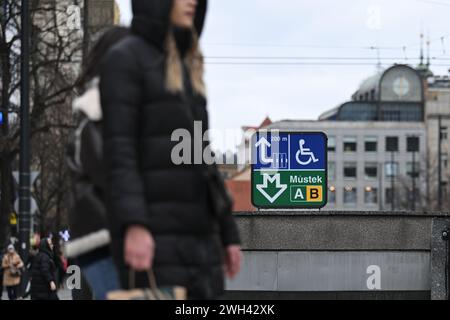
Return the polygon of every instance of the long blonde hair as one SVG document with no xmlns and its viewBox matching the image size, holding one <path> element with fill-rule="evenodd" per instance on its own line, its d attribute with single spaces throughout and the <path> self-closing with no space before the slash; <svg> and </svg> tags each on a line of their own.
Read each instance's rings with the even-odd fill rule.
<svg viewBox="0 0 450 320">
<path fill-rule="evenodd" d="M 184 92 L 183 74 L 182 69 L 181 58 L 176 43 L 175 38 L 172 32 L 169 32 L 166 39 L 166 87 L 169 92 L 174 93 Z M 192 35 L 192 45 L 184 59 L 189 73 L 194 92 L 206 98 L 206 89 L 203 77 L 204 73 L 203 57 L 199 45 L 199 41 L 197 33 L 193 30 Z"/>
</svg>

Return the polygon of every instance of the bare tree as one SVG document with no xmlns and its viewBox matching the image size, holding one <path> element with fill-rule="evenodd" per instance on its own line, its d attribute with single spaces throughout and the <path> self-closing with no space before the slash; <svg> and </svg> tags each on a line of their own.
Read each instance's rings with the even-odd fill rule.
<svg viewBox="0 0 450 320">
<path fill-rule="evenodd" d="M 426 159 L 424 155 L 417 164 L 422 163 L 427 163 L 425 167 L 416 168 L 416 191 L 413 193 L 412 173 L 399 177 L 396 183 L 396 207 L 400 210 L 411 210 L 411 205 L 414 200 L 416 211 L 421 211 L 425 212 L 436 211 L 439 209 L 438 202 L 438 162 L 437 157 L 429 157 Z M 449 186 L 448 183 L 443 185 L 442 210 L 446 212 L 450 210 Z M 442 178 L 443 181 L 450 181 L 450 175 L 447 171 L 443 171 Z"/>
<path fill-rule="evenodd" d="M 68 206 L 64 205 L 69 183 L 67 169 L 65 165 L 65 146 L 71 130 L 75 125 L 70 106 L 74 95 L 74 83 L 80 66 L 82 55 L 82 35 L 80 15 L 81 0 L 32 0 L 30 9 L 32 22 L 31 43 L 31 62 L 30 67 L 31 93 L 32 170 L 40 172 L 39 182 L 35 187 L 33 194 L 37 201 L 39 207 L 41 226 L 47 225 L 48 220 L 61 221 L 60 216 L 66 216 Z M 0 0 L 0 6 L 5 9 L 2 18 L 2 31 L 0 35 L 0 52 L 2 71 L 1 96 L 2 108 L 9 108 L 9 127 L 0 138 L 0 151 L 2 162 L 2 207 L 0 213 L 0 245 L 7 235 L 7 218 L 10 214 L 13 195 L 11 188 L 11 170 L 17 167 L 17 159 L 19 151 L 19 129 L 17 111 L 19 99 L 20 80 L 19 76 L 20 56 L 20 2 L 12 0 Z M 49 223 L 54 227 L 60 227 L 53 224 Z"/>
</svg>

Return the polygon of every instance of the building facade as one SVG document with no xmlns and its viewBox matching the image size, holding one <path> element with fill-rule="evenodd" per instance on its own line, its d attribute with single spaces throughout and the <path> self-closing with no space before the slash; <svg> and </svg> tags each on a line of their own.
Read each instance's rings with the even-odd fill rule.
<svg viewBox="0 0 450 320">
<path fill-rule="evenodd" d="M 410 210 L 424 208 L 426 193 L 426 130 L 424 122 L 359 122 L 337 121 L 279 121 L 267 128 L 289 131 L 320 131 L 326 133 L 328 137 L 328 203 L 324 210 Z"/>
<path fill-rule="evenodd" d="M 97 33 L 115 24 L 119 24 L 120 20 L 120 13 L 119 8 L 115 0 L 84 0 L 88 5 L 85 13 L 88 23 L 87 25 L 89 34 L 92 38 L 96 37 Z"/>
<path fill-rule="evenodd" d="M 377 73 L 364 81 L 351 97 L 350 101 L 326 112 L 320 116 L 318 121 L 307 121 L 285 120 L 262 126 L 262 128 L 290 131 L 322 131 L 328 135 L 328 203 L 325 210 L 429 210 L 430 196 L 431 192 L 429 188 L 430 175 L 429 164 L 432 160 L 429 148 L 429 137 L 432 127 L 426 107 L 431 110 L 425 78 L 421 72 L 407 65 L 395 65 L 382 72 Z M 242 143 L 238 148 L 240 153 L 249 152 L 249 137 L 244 136 Z M 237 177 L 249 177 L 249 161 L 239 167 L 241 172 Z M 444 107 L 450 97 L 450 92 L 448 96 L 441 93 L 439 103 Z"/>
<path fill-rule="evenodd" d="M 446 208 L 450 208 L 450 202 L 448 199 L 449 189 L 450 167 L 448 163 L 450 148 L 450 141 L 448 135 L 448 131 L 450 127 L 450 80 L 448 76 L 434 76 L 427 79 L 427 85 L 426 110 L 425 120 L 427 132 L 427 151 L 429 155 L 428 166 L 428 178 L 430 205 L 431 209 Z M 439 183 L 441 187 L 439 191 Z"/>
</svg>

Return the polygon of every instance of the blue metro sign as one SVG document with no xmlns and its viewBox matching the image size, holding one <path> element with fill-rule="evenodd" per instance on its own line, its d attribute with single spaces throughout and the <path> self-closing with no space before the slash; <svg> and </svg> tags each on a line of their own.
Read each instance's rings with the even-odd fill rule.
<svg viewBox="0 0 450 320">
<path fill-rule="evenodd" d="M 321 132 L 284 132 L 263 130 L 254 134 L 252 138 L 252 202 L 256 207 L 265 208 L 320 208 L 326 205 L 327 201 L 327 136 Z"/>
</svg>

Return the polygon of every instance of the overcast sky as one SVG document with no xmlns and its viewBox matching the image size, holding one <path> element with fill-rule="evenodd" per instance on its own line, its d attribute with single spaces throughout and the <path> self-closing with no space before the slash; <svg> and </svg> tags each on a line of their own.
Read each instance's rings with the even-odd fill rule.
<svg viewBox="0 0 450 320">
<path fill-rule="evenodd" d="M 257 125 L 268 115 L 272 120 L 293 119 L 316 119 L 322 113 L 348 100 L 362 80 L 375 73 L 378 55 L 385 66 L 395 63 L 417 64 L 420 50 L 420 32 L 424 32 L 426 40 L 429 36 L 432 61 L 432 71 L 436 74 L 447 74 L 450 63 L 450 1 L 441 0 L 233 0 L 210 0 L 206 28 L 201 42 L 206 59 L 206 79 L 208 87 L 211 126 L 216 129 L 238 129 L 244 125 Z M 118 0 L 121 9 L 123 25 L 131 21 L 130 0 Z M 219 149 L 232 148 L 235 143 L 217 138 L 214 143 Z M 235 59 L 243 56 L 250 59 Z"/>
</svg>

